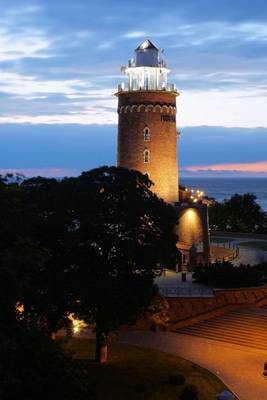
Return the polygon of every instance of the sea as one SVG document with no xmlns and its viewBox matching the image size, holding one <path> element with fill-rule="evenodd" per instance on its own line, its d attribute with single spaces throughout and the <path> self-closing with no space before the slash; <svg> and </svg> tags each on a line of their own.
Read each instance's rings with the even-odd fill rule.
<svg viewBox="0 0 267 400">
<path fill-rule="evenodd" d="M 267 178 L 239 178 L 235 177 L 229 178 L 217 178 L 213 177 L 209 178 L 199 177 L 200 178 L 192 177 L 181 177 L 179 182 L 189 188 L 198 189 L 204 191 L 206 196 L 215 198 L 219 202 L 229 198 L 236 193 L 240 194 L 251 193 L 256 195 L 258 204 L 262 207 L 263 210 L 267 212 Z"/>
</svg>

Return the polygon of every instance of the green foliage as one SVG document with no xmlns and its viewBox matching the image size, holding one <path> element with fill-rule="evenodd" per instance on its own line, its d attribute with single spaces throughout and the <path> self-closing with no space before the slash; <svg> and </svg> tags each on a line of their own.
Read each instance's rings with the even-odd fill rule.
<svg viewBox="0 0 267 400">
<path fill-rule="evenodd" d="M 67 307 L 65 303 L 64 291 L 60 293 L 57 282 L 64 283 L 64 274 L 56 268 L 57 260 L 46 238 L 52 236 L 52 227 L 47 231 L 46 216 L 35 197 L 35 193 L 29 193 L 27 185 L 10 176 L 1 180 L 0 189 L 0 216 L 1 220 L 0 233 L 0 321 L 5 330 L 13 330 L 13 325 L 18 317 L 16 310 L 17 303 L 22 303 L 25 311 L 19 317 L 30 323 L 37 322 L 38 326 L 44 325 L 46 329 L 54 330 L 62 326 L 63 317 Z M 43 179 L 38 177 L 37 181 Z"/>
<path fill-rule="evenodd" d="M 150 321 L 153 327 L 157 327 L 158 326 L 162 327 L 166 327 L 168 323 L 170 317 L 169 316 L 169 312 L 170 306 L 168 302 L 165 298 L 158 295 L 153 300 L 146 310 L 145 313 L 146 318 Z"/>
<path fill-rule="evenodd" d="M 67 213 L 72 216 L 73 228 L 69 233 L 71 238 L 68 250 L 66 268 L 69 278 L 69 284 L 75 300 L 73 311 L 88 322 L 96 322 L 98 328 L 104 333 L 117 328 L 124 323 L 131 323 L 134 319 L 138 312 L 149 305 L 157 290 L 153 283 L 154 277 L 161 273 L 162 265 L 167 263 L 172 266 L 176 261 L 177 251 L 175 246 L 176 238 L 173 232 L 173 226 L 176 220 L 176 214 L 174 208 L 161 201 L 149 190 L 151 183 L 147 177 L 137 172 L 115 167 L 104 167 L 84 173 L 79 178 L 65 179 L 62 183 L 62 190 L 69 201 L 67 205 Z"/>
<path fill-rule="evenodd" d="M 233 287 L 254 286 L 258 286 L 262 281 L 263 274 L 259 266 L 242 265 L 238 266 L 234 266 L 229 262 L 223 261 L 225 262 L 217 262 L 200 268 L 193 274 L 193 278 L 198 282 L 210 285 L 217 287 Z"/>
<path fill-rule="evenodd" d="M 15 330 L 7 336 L 2 334 L 0 336 L 0 396 L 1 400 L 15 400 L 19 399 L 36 400 L 36 399 L 43 400 L 49 399 L 54 400 L 91 400 L 90 389 L 87 384 L 88 380 L 87 371 L 78 367 L 77 363 L 64 353 L 59 344 L 51 340 L 50 338 L 34 328 L 25 327 L 21 323 L 17 323 Z"/>
<path fill-rule="evenodd" d="M 18 318 L 15 309 L 18 302 L 24 304 L 24 312 L 18 317 L 30 324 L 36 324 L 51 333 L 63 326 L 68 312 L 72 312 L 89 323 L 96 323 L 100 337 L 126 323 L 132 323 L 138 313 L 146 308 L 157 293 L 157 288 L 153 282 L 155 277 L 161 273 L 162 265 L 174 266 L 177 259 L 176 238 L 173 227 L 177 220 L 176 209 L 156 197 L 150 190 L 151 182 L 147 177 L 138 172 L 116 167 L 104 167 L 86 172 L 76 178 L 66 178 L 60 181 L 38 177 L 22 181 L 9 177 L 0 181 L 0 216 L 3 222 L 0 228 L 0 302 L 1 308 L 0 319 L 9 320 L 8 326 Z"/>
<path fill-rule="evenodd" d="M 249 193 L 243 195 L 235 194 L 228 200 L 226 200 L 222 203 L 217 203 L 209 209 L 210 225 L 212 229 L 217 230 L 239 232 L 246 232 L 267 233 L 267 216 L 256 201 L 256 195 Z"/>
</svg>

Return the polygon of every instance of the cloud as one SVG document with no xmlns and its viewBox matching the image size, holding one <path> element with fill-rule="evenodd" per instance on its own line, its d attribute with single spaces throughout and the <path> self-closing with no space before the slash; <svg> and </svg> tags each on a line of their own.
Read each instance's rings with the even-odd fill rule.
<svg viewBox="0 0 267 400">
<path fill-rule="evenodd" d="M 45 31 L 32 25 L 32 21 L 34 17 L 41 9 L 40 7 L 27 5 L 24 7 L 18 6 L 18 9 L 11 8 L 6 11 L 2 8 L 0 12 L 1 23 L 0 34 L 0 62 L 13 61 L 19 60 L 25 58 L 46 58 L 51 56 L 48 51 L 52 42 Z"/>
<path fill-rule="evenodd" d="M 147 35 L 146 31 L 132 31 L 125 33 L 123 36 L 123 37 L 128 39 L 139 38 L 145 38 Z"/>
<path fill-rule="evenodd" d="M 26 96 L 39 94 L 41 95 L 49 93 L 53 94 L 57 93 L 70 95 L 73 94 L 78 93 L 87 89 L 90 87 L 90 83 L 87 81 L 76 79 L 48 80 L 43 80 L 33 75 L 24 75 L 12 72 L 6 72 L 0 70 L 0 93 L 5 93 L 20 96 Z"/>
<path fill-rule="evenodd" d="M 178 102 L 178 111 L 177 121 L 180 126 L 219 125 L 230 127 L 246 127 L 267 126 L 266 98 L 267 94 L 267 60 L 266 56 L 267 30 L 265 23 L 260 14 L 257 19 L 228 18 L 224 20 L 224 14 L 215 16 L 202 13 L 203 8 L 193 2 L 188 9 L 186 2 L 173 7 L 173 12 L 164 12 L 160 13 L 144 4 L 137 9 L 130 4 L 125 8 L 126 14 L 115 13 L 114 6 L 109 3 L 101 15 L 106 22 L 104 28 L 96 17 L 101 6 L 97 3 L 91 6 L 81 0 L 74 4 L 65 3 L 60 20 L 53 18 L 62 6 L 61 1 L 57 0 L 50 5 L 48 1 L 42 2 L 42 6 L 31 3 L 10 8 L 0 8 L 1 25 L 0 30 L 0 123 L 56 123 L 107 124 L 116 123 L 116 100 L 112 95 L 120 78 L 117 73 L 120 67 L 130 57 L 134 47 L 129 49 L 129 43 L 136 41 L 136 47 L 142 39 L 147 36 L 156 41 L 155 45 L 167 47 L 167 63 L 174 67 L 169 81 L 174 81 L 181 92 Z M 143 18 L 133 18 L 141 14 Z M 73 19 L 74 10 L 77 18 Z M 111 9 L 116 18 L 112 17 Z"/>
<path fill-rule="evenodd" d="M 228 43 L 234 47 L 242 42 L 260 42 L 265 43 L 267 40 L 267 28 L 265 22 L 232 22 L 217 20 L 189 23 L 179 20 L 176 15 L 165 14 L 164 16 L 160 17 L 156 20 L 146 22 L 146 29 L 142 29 L 142 25 L 140 25 L 140 29 L 133 31 L 126 32 L 123 36 L 126 38 L 135 38 L 147 36 L 154 38 L 169 38 L 166 44 L 168 48 L 180 48 L 190 45 L 195 47 L 212 44 L 220 42 L 223 47 L 225 43 Z M 160 26 L 160 29 L 155 29 L 155 26 Z"/>
<path fill-rule="evenodd" d="M 259 162 L 247 163 L 225 163 L 208 165 L 194 166 L 188 166 L 183 168 L 184 171 L 193 172 L 200 172 L 204 171 L 211 172 L 233 172 L 252 173 L 267 174 L 267 161 L 257 161 Z"/>
<path fill-rule="evenodd" d="M 61 114 L 29 115 L 25 114 L 21 115 L 4 116 L 0 116 L 0 124 L 50 124 L 60 125 L 67 124 L 90 125 L 112 125 L 117 123 L 117 115 L 115 112 L 111 112 L 107 111 L 103 112 L 101 110 L 91 107 L 87 111 L 67 114 Z"/>
<path fill-rule="evenodd" d="M 70 168 L 57 168 L 54 167 L 50 168 L 29 168 L 7 169 L 0 169 L 0 175 L 4 176 L 5 175 L 10 173 L 13 174 L 21 174 L 26 177 L 32 177 L 36 176 L 51 177 L 59 178 L 67 176 L 75 176 L 79 175 L 80 171 L 81 170 Z"/>
<path fill-rule="evenodd" d="M 226 90 L 213 89 L 208 90 L 185 90 L 181 92 L 181 96 L 177 98 L 178 110 L 177 122 L 181 127 L 189 126 L 198 126 L 205 125 L 212 126 L 257 128 L 255 127 L 267 127 L 267 95 L 266 90 L 256 88 L 240 89 L 230 89 Z"/>
</svg>

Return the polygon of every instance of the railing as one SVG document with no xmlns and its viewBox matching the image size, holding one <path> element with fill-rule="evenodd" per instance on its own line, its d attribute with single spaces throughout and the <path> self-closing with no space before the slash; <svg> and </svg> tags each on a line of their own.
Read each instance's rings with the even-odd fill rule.
<svg viewBox="0 0 267 400">
<path fill-rule="evenodd" d="M 223 249 L 230 250 L 224 254 L 220 255 L 213 256 L 211 261 L 213 262 L 220 261 L 232 261 L 239 257 L 239 252 L 240 252 L 239 248 L 236 244 L 229 241 L 230 242 L 221 242 L 223 243 L 215 242 L 211 241 L 211 247 L 216 249 Z"/>
<path fill-rule="evenodd" d="M 167 92 L 165 91 L 172 92 L 177 92 L 177 89 L 175 84 L 167 84 L 166 86 L 162 87 L 157 87 L 153 88 L 149 86 L 141 86 L 137 88 L 132 88 L 134 87 L 129 88 L 128 85 L 120 84 L 118 86 L 118 92 L 129 92 L 133 91 L 137 92 L 140 91 L 160 91 Z"/>
</svg>

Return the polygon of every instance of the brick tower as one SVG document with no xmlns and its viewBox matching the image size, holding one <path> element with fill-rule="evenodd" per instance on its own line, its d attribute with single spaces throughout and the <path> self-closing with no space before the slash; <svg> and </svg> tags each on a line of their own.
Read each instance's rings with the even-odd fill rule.
<svg viewBox="0 0 267 400">
<path fill-rule="evenodd" d="M 130 169 L 134 169 L 147 174 L 154 183 L 153 190 L 159 197 L 170 203 L 175 203 L 179 201 L 178 178 L 177 145 L 176 116 L 176 98 L 178 94 L 174 84 L 167 84 L 167 75 L 169 71 L 160 56 L 160 52 L 149 40 L 145 40 L 135 51 L 135 58 L 128 61 L 128 67 L 122 67 L 122 72 L 128 76 L 127 85 L 121 84 L 118 89 L 118 112 L 119 116 L 118 133 L 117 165 Z"/>
<path fill-rule="evenodd" d="M 135 51 L 134 59 L 129 60 L 127 67 L 122 67 L 122 71 L 128 78 L 127 85 L 120 84 L 117 92 L 119 121 L 118 126 L 118 136 L 117 165 L 125 168 L 137 170 L 148 175 L 154 184 L 152 190 L 161 198 L 169 203 L 175 204 L 179 215 L 179 224 L 175 227 L 179 240 L 176 245 L 180 251 L 181 257 L 180 264 L 177 266 L 178 270 L 187 270 L 197 263 L 209 263 L 209 239 L 207 207 L 200 201 L 194 202 L 189 199 L 179 202 L 176 117 L 176 98 L 179 94 L 176 89 L 174 84 L 168 84 L 167 79 L 168 70 L 164 62 L 160 57 L 160 52 L 149 40 L 145 40 Z"/>
</svg>

